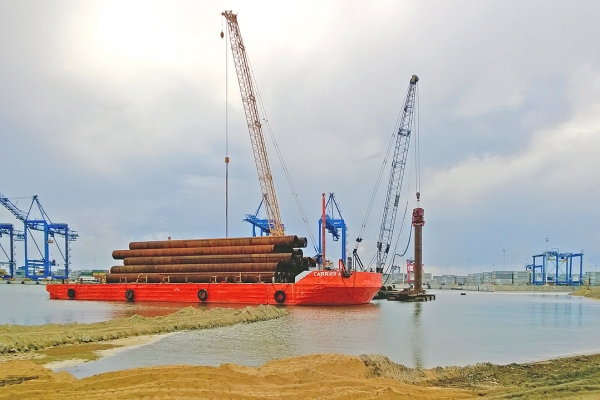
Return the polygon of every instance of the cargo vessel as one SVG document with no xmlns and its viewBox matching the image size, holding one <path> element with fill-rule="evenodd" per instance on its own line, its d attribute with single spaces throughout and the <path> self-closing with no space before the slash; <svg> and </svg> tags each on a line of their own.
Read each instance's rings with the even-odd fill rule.
<svg viewBox="0 0 600 400">
<path fill-rule="evenodd" d="M 382 276 L 378 273 L 347 270 L 342 262 L 337 269 L 319 269 L 314 258 L 303 256 L 301 248 L 306 246 L 306 239 L 295 236 L 176 240 L 130 243 L 129 250 L 114 250 L 113 258 L 123 260 L 124 265 L 112 267 L 106 278 L 106 283 L 94 284 L 63 283 L 46 285 L 51 299 L 118 301 L 140 301 L 202 303 L 242 304 L 322 305 L 354 305 L 369 303 L 381 288 Z"/>
</svg>

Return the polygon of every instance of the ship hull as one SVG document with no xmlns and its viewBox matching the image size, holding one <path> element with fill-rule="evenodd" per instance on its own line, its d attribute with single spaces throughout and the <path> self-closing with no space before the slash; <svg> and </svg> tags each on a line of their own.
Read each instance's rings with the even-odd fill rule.
<svg viewBox="0 0 600 400">
<path fill-rule="evenodd" d="M 308 271 L 294 283 L 157 283 L 73 284 L 75 283 L 51 284 L 46 286 L 51 299 L 113 301 L 172 302 L 195 303 L 301 305 L 349 305 L 364 304 L 370 302 L 381 287 L 381 274 L 369 272 L 355 272 L 349 277 L 345 277 L 337 271 Z"/>
</svg>

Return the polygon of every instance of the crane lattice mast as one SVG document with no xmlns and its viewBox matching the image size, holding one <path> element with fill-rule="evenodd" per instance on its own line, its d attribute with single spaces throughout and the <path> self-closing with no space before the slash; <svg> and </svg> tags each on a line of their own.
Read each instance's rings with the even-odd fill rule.
<svg viewBox="0 0 600 400">
<path fill-rule="evenodd" d="M 269 162 L 257 105 L 257 93 L 252 77 L 245 49 L 237 20 L 237 14 L 225 10 L 222 14 L 227 21 L 232 53 L 237 75 L 245 114 L 248 127 L 263 200 L 265 207 L 271 236 L 284 236 L 284 229 L 281 218 Z"/>
<path fill-rule="evenodd" d="M 385 262 L 390 249 L 397 212 L 405 167 L 409 148 L 414 113 L 416 90 L 416 85 L 419 79 L 415 74 L 411 78 L 402 113 L 400 125 L 396 138 L 394 152 L 392 161 L 387 193 L 384 207 L 377 248 L 376 271 L 383 273 Z"/>
</svg>

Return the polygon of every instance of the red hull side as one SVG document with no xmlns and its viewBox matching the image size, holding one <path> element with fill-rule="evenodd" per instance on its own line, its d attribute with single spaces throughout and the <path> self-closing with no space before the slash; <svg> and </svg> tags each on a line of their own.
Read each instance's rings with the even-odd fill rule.
<svg viewBox="0 0 600 400">
<path fill-rule="evenodd" d="M 212 283 L 208 284 L 194 283 L 173 284 L 169 283 L 80 284 L 50 284 L 46 286 L 51 299 L 69 299 L 69 288 L 75 300 L 127 301 L 126 292 L 132 289 L 135 301 L 186 302 L 199 304 L 199 291 L 205 290 L 207 294 L 206 303 L 245 304 L 325 305 L 352 305 L 369 303 L 381 287 L 382 279 L 380 274 L 368 272 L 355 272 L 348 278 L 343 278 L 338 271 L 312 271 L 295 283 Z M 279 291 L 285 292 L 285 300 L 282 304 L 275 301 L 275 293 Z"/>
</svg>

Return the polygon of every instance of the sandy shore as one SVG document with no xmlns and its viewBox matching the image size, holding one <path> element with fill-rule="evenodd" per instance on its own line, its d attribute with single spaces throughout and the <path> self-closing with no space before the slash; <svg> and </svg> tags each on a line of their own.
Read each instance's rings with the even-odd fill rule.
<svg viewBox="0 0 600 400">
<path fill-rule="evenodd" d="M 175 331 L 170 333 L 130 337 L 106 341 L 106 344 L 115 347 L 92 351 L 97 357 L 99 359 L 109 357 L 128 350 L 150 344 L 176 333 Z M 68 360 L 53 361 L 43 364 L 43 366 L 49 369 L 56 370 L 61 368 L 77 366 L 89 361 L 88 359 L 77 358 L 67 359 Z"/>
<path fill-rule="evenodd" d="M 39 326 L 1 325 L 0 330 L 0 355 L 20 354 L 69 345 L 75 345 L 101 343 L 106 344 L 112 340 L 189 330 L 206 329 L 240 323 L 250 323 L 288 316 L 287 311 L 282 307 L 260 305 L 255 307 L 247 307 L 238 309 L 226 308 L 212 308 L 207 310 L 191 307 L 187 307 L 168 315 L 153 317 L 145 317 L 136 315 L 126 318 L 120 318 L 98 323 L 82 324 L 75 323 L 67 324 L 50 324 Z"/>
<path fill-rule="evenodd" d="M 572 357 L 536 363 L 507 365 L 479 364 L 473 366 L 437 368 L 427 370 L 411 369 L 392 362 L 384 356 L 354 356 L 317 354 L 274 361 L 256 368 L 227 364 L 216 367 L 177 365 L 142 368 L 106 373 L 78 380 L 66 372 L 54 372 L 27 359 L 0 363 L 0 399 L 72 399 L 76 398 L 107 399 L 312 399 L 461 399 L 487 398 L 492 399 L 520 398 L 525 399 L 600 399 L 600 355 Z"/>
</svg>

